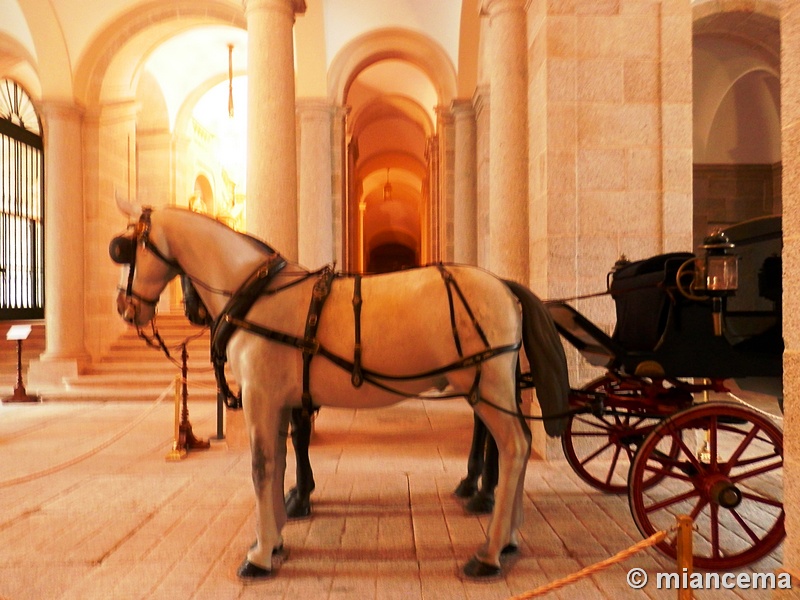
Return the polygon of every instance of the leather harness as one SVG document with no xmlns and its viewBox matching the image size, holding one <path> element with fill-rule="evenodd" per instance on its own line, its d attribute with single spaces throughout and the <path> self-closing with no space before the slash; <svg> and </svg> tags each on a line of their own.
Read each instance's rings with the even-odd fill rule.
<svg viewBox="0 0 800 600">
<path fill-rule="evenodd" d="M 353 305 L 354 315 L 354 353 L 352 361 L 333 353 L 321 344 L 316 336 L 322 311 L 335 279 L 340 276 L 329 266 L 307 276 L 318 276 L 312 292 L 303 338 L 246 320 L 246 315 L 258 297 L 264 293 L 270 281 L 286 264 L 285 259 L 277 255 L 258 269 L 232 297 L 215 322 L 212 332 L 212 358 L 220 392 L 224 394 L 228 408 L 241 408 L 241 398 L 233 396 L 225 379 L 224 366 L 226 360 L 225 347 L 236 329 L 243 329 L 273 341 L 299 349 L 303 356 L 303 378 L 302 409 L 307 415 L 316 410 L 310 391 L 310 365 L 314 356 L 320 355 L 351 374 L 351 383 L 356 389 L 366 381 L 386 391 L 403 395 L 404 393 L 387 385 L 383 381 L 407 381 L 438 376 L 457 369 L 476 367 L 476 374 L 468 398 L 471 406 L 479 402 L 478 391 L 481 374 L 481 363 L 503 353 L 519 351 L 521 342 L 496 347 L 492 347 L 476 319 L 465 297 L 453 276 L 444 265 L 437 265 L 447 289 L 452 331 L 459 359 L 447 365 L 412 375 L 392 375 L 364 369 L 362 363 L 361 328 L 361 275 L 354 275 Z M 465 356 L 456 324 L 453 291 L 461 302 L 485 347 L 482 351 Z"/>
<path fill-rule="evenodd" d="M 483 362 L 504 353 L 519 351 L 521 342 L 495 347 L 491 346 L 452 273 L 442 264 L 437 265 L 447 292 L 452 333 L 459 359 L 447 365 L 412 375 L 390 375 L 364 369 L 362 365 L 361 322 L 362 297 L 361 292 L 361 275 L 352 275 L 353 281 L 354 340 L 353 361 L 348 360 L 331 352 L 318 342 L 317 333 L 321 313 L 336 278 L 346 276 L 335 273 L 331 265 L 315 272 L 310 272 L 285 286 L 269 289 L 269 285 L 287 264 L 287 260 L 269 247 L 263 246 L 270 252 L 267 258 L 230 297 L 226 305 L 211 326 L 211 357 L 219 392 L 229 408 L 241 408 L 241 396 L 235 396 L 228 385 L 224 369 L 227 361 L 227 345 L 237 329 L 249 331 L 273 341 L 299 349 L 303 356 L 303 381 L 302 406 L 305 413 L 309 414 L 316 409 L 310 393 L 310 365 L 314 356 L 321 355 L 351 374 L 351 383 L 356 389 L 367 382 L 389 392 L 406 395 L 401 391 L 387 385 L 382 381 L 407 381 L 437 376 L 455 370 L 476 366 L 476 375 L 467 399 L 473 406 L 480 400 L 478 390 Z M 272 295 L 304 281 L 313 276 L 317 277 L 311 296 L 303 338 L 245 320 L 246 316 L 257 300 L 264 295 Z M 177 262 L 167 257 L 149 240 L 151 207 L 143 210 L 132 237 L 120 236 L 111 241 L 109 252 L 114 262 L 130 264 L 126 296 L 154 306 L 159 300 L 145 298 L 133 292 L 132 285 L 136 259 L 136 244 L 143 245 L 162 261 L 182 274 L 186 273 Z M 465 357 L 456 321 L 455 296 L 457 296 L 485 348 L 481 351 Z M 169 354 L 162 340 L 161 347 Z"/>
</svg>

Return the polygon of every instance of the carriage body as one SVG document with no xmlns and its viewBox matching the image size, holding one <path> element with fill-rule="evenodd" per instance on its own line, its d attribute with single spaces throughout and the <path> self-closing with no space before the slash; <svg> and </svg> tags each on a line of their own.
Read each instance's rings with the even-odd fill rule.
<svg viewBox="0 0 800 600">
<path fill-rule="evenodd" d="M 693 253 L 669 253 L 634 262 L 619 262 L 607 278 L 608 292 L 614 300 L 617 320 L 611 336 L 564 302 L 547 303 L 560 334 L 592 365 L 606 369 L 605 374 L 571 394 L 571 404 L 576 410 L 602 400 L 604 412 L 572 415 L 561 443 L 569 463 L 581 478 L 594 487 L 609 493 L 627 493 L 633 517 L 644 536 L 669 527 L 681 511 L 694 518 L 699 535 L 694 564 L 706 568 L 736 568 L 765 556 L 782 541 L 784 528 L 780 477 L 782 470 L 782 434 L 769 415 L 744 404 L 713 399 L 735 387 L 782 397 L 781 220 L 779 216 L 748 220 L 725 230 L 739 263 L 740 285 L 735 294 L 721 300 L 722 335 L 714 332 L 712 299 L 685 294 L 696 257 Z M 677 551 L 673 541 L 666 540 L 659 547 L 672 556 Z"/>
</svg>

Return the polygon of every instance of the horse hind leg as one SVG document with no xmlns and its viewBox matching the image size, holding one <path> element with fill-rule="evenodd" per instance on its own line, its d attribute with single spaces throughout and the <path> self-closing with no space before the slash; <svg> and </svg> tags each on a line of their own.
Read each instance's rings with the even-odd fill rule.
<svg viewBox="0 0 800 600">
<path fill-rule="evenodd" d="M 517 417 L 504 414 L 484 404 L 474 407 L 497 442 L 499 458 L 499 469 L 498 482 L 495 495 L 495 505 L 488 531 L 487 541 L 466 564 L 462 571 L 468 578 L 483 579 L 501 575 L 500 557 L 504 552 L 513 551 L 517 546 L 517 529 L 521 523 L 522 509 L 522 493 L 525 471 L 530 452 L 530 434 Z"/>
<path fill-rule="evenodd" d="M 306 410 L 297 408 L 291 410 L 291 434 L 296 462 L 296 485 L 288 491 L 284 499 L 288 519 L 301 519 L 311 516 L 311 508 L 310 495 L 316 488 L 309 456 L 310 439 L 312 430 L 311 416 Z"/>
</svg>

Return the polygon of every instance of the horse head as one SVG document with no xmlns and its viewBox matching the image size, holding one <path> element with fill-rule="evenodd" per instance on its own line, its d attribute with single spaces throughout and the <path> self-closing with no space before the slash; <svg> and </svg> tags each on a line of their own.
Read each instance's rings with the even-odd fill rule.
<svg viewBox="0 0 800 600">
<path fill-rule="evenodd" d="M 126 322 L 139 326 L 145 325 L 154 318 L 160 295 L 172 278 L 182 271 L 177 262 L 170 256 L 167 243 L 162 230 L 152 220 L 152 208 L 136 205 L 117 196 L 117 204 L 120 210 L 130 218 L 137 219 L 127 232 L 113 238 L 109 246 L 109 254 L 113 261 L 128 268 L 126 287 L 120 286 L 117 301 L 117 311 Z"/>
</svg>

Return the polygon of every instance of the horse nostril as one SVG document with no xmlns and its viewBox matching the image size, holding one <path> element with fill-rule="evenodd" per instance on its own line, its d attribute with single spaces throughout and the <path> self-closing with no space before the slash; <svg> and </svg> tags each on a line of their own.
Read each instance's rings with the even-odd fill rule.
<svg viewBox="0 0 800 600">
<path fill-rule="evenodd" d="M 136 315 L 136 311 L 134 306 L 132 304 L 128 304 L 122 313 L 122 316 L 124 320 L 132 324 Z"/>
</svg>

